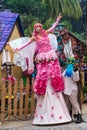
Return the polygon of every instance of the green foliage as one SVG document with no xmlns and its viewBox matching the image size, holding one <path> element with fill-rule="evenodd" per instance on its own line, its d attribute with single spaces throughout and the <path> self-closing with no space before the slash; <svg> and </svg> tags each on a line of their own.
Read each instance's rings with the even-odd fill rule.
<svg viewBox="0 0 87 130">
<path fill-rule="evenodd" d="M 43 5 L 44 4 L 48 3 L 46 4 L 49 4 L 50 13 L 53 15 L 56 14 L 56 16 L 59 12 L 63 12 L 61 13 L 65 16 L 72 17 L 76 19 L 79 19 L 82 15 L 82 9 L 81 8 L 78 0 L 42 0 Z"/>
<path fill-rule="evenodd" d="M 43 23 L 43 28 L 46 29 L 48 29 L 51 25 L 52 27 L 53 20 L 54 19 L 50 18 L 49 19 L 48 18 L 44 24 Z"/>
<path fill-rule="evenodd" d="M 27 78 L 23 75 L 22 77 L 23 81 L 23 85 L 26 86 L 27 80 Z"/>
<path fill-rule="evenodd" d="M 22 20 L 24 28 L 25 35 L 28 36 L 32 34 L 31 32 L 33 31 L 33 24 L 34 26 L 35 22 L 39 22 L 39 19 L 38 19 L 31 14 L 29 15 L 23 14 L 22 16 Z M 33 22 L 32 23 L 32 21 L 33 21 Z"/>
<path fill-rule="evenodd" d="M 86 51 L 84 58 L 85 63 L 87 63 L 87 53 Z"/>
<path fill-rule="evenodd" d="M 85 41 L 87 36 L 87 33 L 86 32 L 78 34 L 77 32 L 72 33 L 78 38 Z"/>
<path fill-rule="evenodd" d="M 70 22 L 66 20 L 62 20 L 64 21 L 60 23 L 65 25 L 63 26 L 66 28 L 68 29 L 66 30 L 72 31 L 72 26 Z"/>
<path fill-rule="evenodd" d="M 36 0 L 38 1 L 34 0 L 3 0 L 4 2 L 4 3 L 3 7 L 9 9 L 13 12 L 19 13 L 21 15 L 26 36 L 31 35 L 31 33 L 33 29 L 33 24 L 38 21 L 42 23 L 44 28 L 46 29 L 51 26 L 53 22 L 56 18 L 60 11 L 61 12 L 62 12 L 64 16 L 72 17 L 76 19 L 79 19 L 82 14 L 82 11 L 80 6 L 78 0 Z M 72 30 L 72 26 L 71 25 L 68 21 L 64 21 L 64 25 L 65 24 L 67 29 L 71 31 Z"/>
<path fill-rule="evenodd" d="M 87 86 L 85 86 L 82 88 L 83 94 L 87 93 Z"/>
</svg>

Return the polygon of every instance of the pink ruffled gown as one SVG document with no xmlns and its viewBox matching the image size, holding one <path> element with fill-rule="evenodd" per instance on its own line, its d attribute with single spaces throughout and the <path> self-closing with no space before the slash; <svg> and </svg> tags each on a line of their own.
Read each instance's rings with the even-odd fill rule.
<svg viewBox="0 0 87 130">
<path fill-rule="evenodd" d="M 68 122 L 72 121 L 71 120 L 71 116 L 70 118 L 69 112 L 67 108 L 63 97 L 62 92 L 64 90 L 64 86 L 61 73 L 61 69 L 59 63 L 57 59 L 57 56 L 55 52 L 52 48 L 50 44 L 49 45 L 49 40 L 48 36 L 47 36 L 40 39 L 38 38 L 36 42 L 37 44 L 36 49 L 38 53 L 37 54 L 35 59 L 37 63 L 37 74 L 36 79 L 34 85 L 34 91 L 36 91 L 37 97 L 37 101 L 36 108 L 34 116 L 33 123 L 31 124 L 38 125 L 43 125 L 58 124 Z"/>
</svg>

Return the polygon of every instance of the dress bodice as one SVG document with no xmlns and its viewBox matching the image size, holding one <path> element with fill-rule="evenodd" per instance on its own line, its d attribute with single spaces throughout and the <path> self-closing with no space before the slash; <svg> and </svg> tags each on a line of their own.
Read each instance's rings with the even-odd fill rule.
<svg viewBox="0 0 87 130">
<path fill-rule="evenodd" d="M 36 48 L 38 53 L 48 52 L 48 51 L 52 50 L 52 48 L 50 44 L 50 40 L 49 40 L 48 36 L 47 36 L 40 38 L 36 39 L 36 44 L 37 42 Z"/>
<path fill-rule="evenodd" d="M 50 40 L 48 36 L 44 36 L 46 37 L 38 38 L 36 40 L 36 56 L 35 60 L 37 63 L 40 62 L 46 61 L 53 60 L 57 59 L 57 56 L 55 52 L 52 48 L 50 44 Z"/>
</svg>

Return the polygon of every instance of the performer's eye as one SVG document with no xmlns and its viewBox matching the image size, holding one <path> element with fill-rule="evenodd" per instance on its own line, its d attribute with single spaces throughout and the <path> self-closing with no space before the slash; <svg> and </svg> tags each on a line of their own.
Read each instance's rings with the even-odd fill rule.
<svg viewBox="0 0 87 130">
<path fill-rule="evenodd" d="M 41 25 L 37 25 L 36 27 L 41 27 Z"/>
</svg>

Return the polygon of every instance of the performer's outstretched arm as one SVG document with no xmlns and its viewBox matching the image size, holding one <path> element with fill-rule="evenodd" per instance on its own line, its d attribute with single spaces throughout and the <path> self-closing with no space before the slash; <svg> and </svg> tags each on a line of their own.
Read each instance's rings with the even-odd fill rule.
<svg viewBox="0 0 87 130">
<path fill-rule="evenodd" d="M 48 29 L 47 32 L 48 33 L 49 33 L 53 32 L 55 27 L 57 26 L 59 22 L 62 17 L 62 15 L 60 13 L 59 16 L 58 16 L 56 21 L 53 25 L 53 26 Z"/>
<path fill-rule="evenodd" d="M 33 37 L 31 37 L 24 45 L 17 49 L 17 51 L 18 51 L 24 48 L 28 45 L 31 44 L 34 40 L 35 42 L 35 38 Z"/>
</svg>

